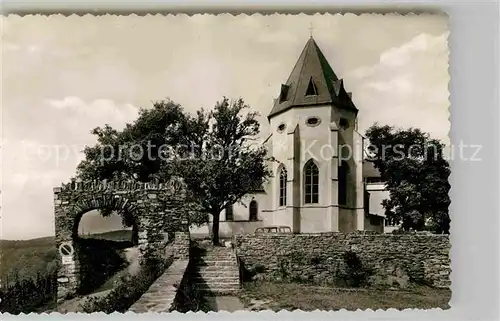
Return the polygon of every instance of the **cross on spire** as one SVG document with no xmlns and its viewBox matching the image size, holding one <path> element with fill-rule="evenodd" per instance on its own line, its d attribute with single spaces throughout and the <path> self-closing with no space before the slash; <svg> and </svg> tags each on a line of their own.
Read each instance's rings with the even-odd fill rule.
<svg viewBox="0 0 500 321">
<path fill-rule="evenodd" d="M 310 28 L 309 26 L 310 35 L 311 39 L 313 36 L 313 28 L 314 30 L 312 22 L 310 22 Z"/>
</svg>

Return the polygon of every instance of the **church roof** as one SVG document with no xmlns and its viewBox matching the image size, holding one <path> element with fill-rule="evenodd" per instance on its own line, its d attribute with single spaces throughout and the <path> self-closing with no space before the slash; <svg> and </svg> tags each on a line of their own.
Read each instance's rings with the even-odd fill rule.
<svg viewBox="0 0 500 321">
<path fill-rule="evenodd" d="M 351 99 L 351 94 L 347 92 L 344 87 L 343 80 L 338 78 L 312 36 L 306 44 L 288 79 L 285 84 L 282 84 L 279 98 L 275 100 L 274 105 L 268 117 L 268 119 L 295 106 L 303 106 L 334 103 L 338 107 L 352 110 L 357 112 L 357 108 L 354 105 Z"/>
</svg>

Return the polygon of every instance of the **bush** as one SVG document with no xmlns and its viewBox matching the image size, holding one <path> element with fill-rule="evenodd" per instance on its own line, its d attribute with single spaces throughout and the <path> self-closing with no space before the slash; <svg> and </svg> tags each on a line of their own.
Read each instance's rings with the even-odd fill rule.
<svg viewBox="0 0 500 321">
<path fill-rule="evenodd" d="M 155 280 L 164 273 L 165 270 L 171 261 L 155 260 L 149 260 L 144 262 L 144 265 L 140 272 L 134 276 L 124 277 L 119 285 L 110 292 L 107 296 L 98 298 L 88 298 L 85 302 L 80 305 L 80 309 L 86 313 L 101 312 L 109 313 L 118 312 L 126 312 L 130 307 L 134 303 L 144 294 Z"/>
<path fill-rule="evenodd" d="M 49 301 L 56 299 L 57 289 L 57 277 L 55 273 L 44 276 L 38 274 L 35 280 L 30 278 L 21 280 L 16 280 L 14 284 L 9 285 L 4 289 L 0 289 L 0 296 L 1 300 L 0 305 L 0 312 L 3 313 L 17 314 L 34 312 L 36 308 L 38 308 Z"/>
<path fill-rule="evenodd" d="M 80 262 L 81 284 L 77 294 L 87 294 L 92 292 L 101 286 L 111 277 L 119 271 L 124 269 L 128 264 L 121 249 L 121 242 L 98 239 L 90 239 L 78 238 L 75 243 L 78 248 L 78 258 Z"/>
<path fill-rule="evenodd" d="M 354 287 L 359 287 L 368 285 L 368 279 L 372 272 L 371 270 L 364 267 L 361 261 L 355 252 L 351 251 L 347 251 L 343 253 L 343 258 L 345 265 L 345 269 L 341 273 L 341 275 L 344 280 L 346 285 Z"/>
</svg>

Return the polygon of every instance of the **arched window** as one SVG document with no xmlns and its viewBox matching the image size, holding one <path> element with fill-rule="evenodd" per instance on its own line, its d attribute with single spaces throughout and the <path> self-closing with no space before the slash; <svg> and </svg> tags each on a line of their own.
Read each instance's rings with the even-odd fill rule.
<svg viewBox="0 0 500 321">
<path fill-rule="evenodd" d="M 249 220 L 252 221 L 257 221 L 258 217 L 258 205 L 256 201 L 254 200 L 252 200 L 249 205 Z"/>
<path fill-rule="evenodd" d="M 287 172 L 285 168 L 283 167 L 280 172 L 279 183 L 279 206 L 286 206 L 286 192 L 287 176 Z"/>
<path fill-rule="evenodd" d="M 347 163 L 344 161 L 342 161 L 341 165 L 338 170 L 338 201 L 339 205 L 346 205 L 347 203 L 347 185 L 348 167 Z"/>
<path fill-rule="evenodd" d="M 231 204 L 232 205 L 227 205 L 225 209 L 226 221 L 233 221 L 233 205 Z"/>
<path fill-rule="evenodd" d="M 304 190 L 305 198 L 305 204 L 318 203 L 319 201 L 319 172 L 318 168 L 315 163 L 310 159 L 306 164 L 304 168 L 305 180 Z"/>
</svg>

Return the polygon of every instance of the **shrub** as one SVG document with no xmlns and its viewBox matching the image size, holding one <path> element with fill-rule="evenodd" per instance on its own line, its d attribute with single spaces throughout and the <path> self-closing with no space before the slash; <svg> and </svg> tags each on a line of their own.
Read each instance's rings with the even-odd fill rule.
<svg viewBox="0 0 500 321">
<path fill-rule="evenodd" d="M 126 312 L 130 307 L 134 303 L 146 292 L 151 285 L 165 270 L 171 261 L 157 260 L 147 260 L 140 272 L 133 276 L 124 277 L 119 285 L 110 292 L 107 296 L 99 298 L 88 298 L 84 303 L 80 305 L 80 309 L 85 313 L 102 312 L 108 313 L 119 312 Z"/>
<path fill-rule="evenodd" d="M 3 289 L 0 287 L 0 296 L 1 300 L 0 305 L 0 312 L 14 314 L 34 312 L 36 308 L 40 307 L 47 302 L 56 299 L 57 287 L 56 275 L 55 273 L 43 276 L 39 273 L 35 280 L 30 278 L 27 279 L 17 280 L 12 284 Z"/>
<path fill-rule="evenodd" d="M 364 267 L 361 261 L 355 252 L 351 251 L 346 251 L 343 255 L 343 260 L 345 265 L 345 269 L 341 273 L 342 277 L 348 286 L 357 287 L 366 286 L 368 283 L 368 279 L 372 272 L 371 270 Z"/>
<path fill-rule="evenodd" d="M 80 294 L 86 294 L 91 292 L 104 284 L 108 279 L 119 271 L 124 269 L 128 264 L 121 249 L 122 244 L 120 242 L 98 239 L 85 239 L 81 238 L 76 240 L 75 245 L 78 246 L 78 258 L 81 264 L 80 267 L 81 279 L 82 277 L 81 285 L 77 292 Z"/>
</svg>

